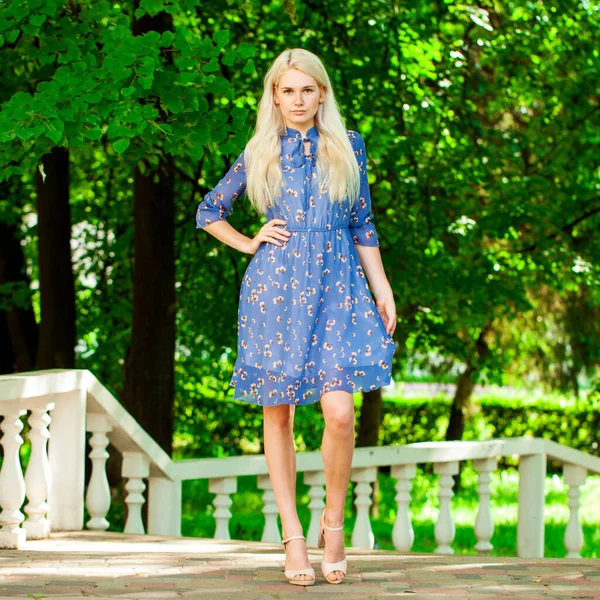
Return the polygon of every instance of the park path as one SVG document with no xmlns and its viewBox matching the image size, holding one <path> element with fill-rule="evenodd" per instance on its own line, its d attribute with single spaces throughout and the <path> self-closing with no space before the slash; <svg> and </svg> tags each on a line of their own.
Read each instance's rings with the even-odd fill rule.
<svg viewBox="0 0 600 600">
<path fill-rule="evenodd" d="M 290 586 L 283 576 L 284 553 L 281 546 L 269 543 L 135 535 L 107 532 L 54 532 L 48 540 L 27 542 L 24 550 L 0 550 L 0 598 L 70 598 L 77 597 L 161 600 L 202 598 L 220 600 L 259 600 L 297 598 L 330 598 L 373 600 L 393 597 L 421 599 L 526 599 L 557 598 L 600 599 L 600 559 L 534 559 L 464 556 L 442 556 L 430 554 L 403 554 L 382 550 L 368 552 L 347 548 L 349 572 L 345 581 L 338 585 L 328 584 L 321 575 L 319 564 L 322 550 L 309 546 L 309 556 L 317 576 L 316 585 L 309 587 Z"/>
</svg>

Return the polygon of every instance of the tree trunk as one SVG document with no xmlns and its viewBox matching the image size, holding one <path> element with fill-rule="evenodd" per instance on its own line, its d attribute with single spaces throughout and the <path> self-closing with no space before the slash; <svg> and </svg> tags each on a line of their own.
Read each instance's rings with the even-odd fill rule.
<svg viewBox="0 0 600 600">
<path fill-rule="evenodd" d="M 445 436 L 445 441 L 461 440 L 463 436 L 467 419 L 470 415 L 472 411 L 472 396 L 475 386 L 474 375 L 480 371 L 482 367 L 482 362 L 489 353 L 489 348 L 485 340 L 485 336 L 491 328 L 491 324 L 487 323 L 482 329 L 475 343 L 475 348 L 473 353 L 467 361 L 467 365 L 463 373 L 459 375 L 453 401 L 451 406 L 449 422 Z M 454 478 L 455 483 L 454 490 L 457 494 L 460 487 L 460 475 L 463 463 L 459 463 L 459 472 Z"/>
<path fill-rule="evenodd" d="M 363 392 L 362 406 L 360 415 L 359 428 L 356 444 L 357 447 L 374 446 L 378 445 L 379 431 L 382 420 L 382 408 L 383 404 L 382 393 L 382 388 L 375 389 L 377 390 Z"/>
<path fill-rule="evenodd" d="M 45 182 L 37 169 L 36 178 L 38 218 L 38 257 L 41 307 L 37 369 L 75 368 L 76 318 L 74 283 L 71 256 L 71 220 L 69 198 L 69 153 L 65 148 L 55 147 L 41 159 L 46 176 Z"/>
<path fill-rule="evenodd" d="M 471 378 L 476 370 L 473 366 L 469 366 L 459 376 L 450 412 L 450 418 L 445 437 L 446 441 L 457 440 L 461 440 L 464 433 L 466 418 L 471 410 L 471 400 L 473 391 L 475 387 L 475 383 Z"/>
<path fill-rule="evenodd" d="M 0 368 L 0 373 L 21 372 L 34 370 L 38 344 L 38 329 L 30 298 L 26 307 L 20 306 L 12 306 L 2 312 L 0 318 L 2 322 L 2 348 L 0 352 L 3 358 Z M 18 237 L 17 226 L 4 223 L 0 223 L 0 285 L 7 284 L 20 284 L 29 291 L 30 284 L 26 271 L 25 258 Z M 9 367 L 5 360 L 9 351 L 11 358 L 10 370 L 5 370 Z"/>
<path fill-rule="evenodd" d="M 466 417 L 470 414 L 472 409 L 471 400 L 475 386 L 474 375 L 480 371 L 486 358 L 490 353 L 485 337 L 491 329 L 491 323 L 488 322 L 482 329 L 475 343 L 474 352 L 469 356 L 465 371 L 459 376 L 455 393 L 452 404 L 449 424 L 444 438 L 448 441 L 462 439 L 465 427 Z"/>
<path fill-rule="evenodd" d="M 357 447 L 374 446 L 378 445 L 379 432 L 382 420 L 382 410 L 383 406 L 382 389 L 379 388 L 375 390 L 363 392 L 362 406 L 360 415 L 359 428 L 356 444 Z M 378 518 L 379 514 L 379 505 L 378 501 L 379 493 L 379 482 L 377 478 L 374 483 L 371 497 L 372 501 L 370 512 L 372 518 Z M 386 468 L 378 468 L 378 472 L 385 472 Z"/>
<path fill-rule="evenodd" d="M 124 403 L 128 410 L 138 422 L 168 454 L 172 454 L 172 440 L 174 388 L 175 317 L 176 313 L 174 249 L 174 194 L 172 173 L 150 171 L 144 175 L 136 167 L 134 177 L 134 243 L 133 314 L 131 342 L 125 361 Z M 169 159 L 167 169 L 172 165 Z"/>
<path fill-rule="evenodd" d="M 6 319 L 6 312 L 0 310 L 0 374 L 9 374 L 15 371 L 14 362 L 14 357 L 10 340 Z"/>
<path fill-rule="evenodd" d="M 145 175 L 136 166 L 134 174 L 134 245 L 133 312 L 131 342 L 125 360 L 123 401 L 127 409 L 138 422 L 168 454 L 172 455 L 172 442 L 174 391 L 174 361 L 176 326 L 175 261 L 175 206 L 173 158 L 168 154 L 154 172 L 147 164 Z M 171 17 L 164 11 L 153 17 L 146 16 L 134 21 L 133 30 L 135 36 L 152 31 L 163 32 L 172 29 Z M 134 9 L 140 4 L 136 0 Z"/>
</svg>

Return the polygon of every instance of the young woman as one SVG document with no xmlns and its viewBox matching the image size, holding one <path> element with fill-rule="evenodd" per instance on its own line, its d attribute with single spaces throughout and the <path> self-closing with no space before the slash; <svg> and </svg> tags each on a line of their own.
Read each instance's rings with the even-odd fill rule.
<svg viewBox="0 0 600 600">
<path fill-rule="evenodd" d="M 294 407 L 321 402 L 325 423 L 322 451 L 326 483 L 326 501 L 321 520 L 318 546 L 325 548 L 320 568 L 329 583 L 340 583 L 347 571 L 343 531 L 344 509 L 348 489 L 355 438 L 353 392 L 373 390 L 390 383 L 396 316 L 393 294 L 383 268 L 371 207 L 365 144 L 359 132 L 346 130 L 325 68 L 317 56 L 303 49 L 290 49 L 279 55 L 265 75 L 263 96 L 259 104 L 255 133 L 223 179 L 206 195 L 197 210 L 196 224 L 228 245 L 253 256 L 246 269 L 239 297 L 237 358 L 230 384 L 235 387 L 235 398 L 264 407 L 264 450 L 282 524 L 283 545 L 286 552 L 285 575 L 293 585 L 311 585 L 315 582 L 296 508 L 296 460 L 293 430 Z M 233 205 L 245 192 L 257 212 L 268 220 L 253 238 L 246 237 L 226 222 Z M 376 299 L 375 303 L 365 279 L 365 272 Z"/>
</svg>

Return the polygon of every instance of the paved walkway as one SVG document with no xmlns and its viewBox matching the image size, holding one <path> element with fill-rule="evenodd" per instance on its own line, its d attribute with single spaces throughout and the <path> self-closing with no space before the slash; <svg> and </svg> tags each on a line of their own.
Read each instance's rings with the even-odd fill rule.
<svg viewBox="0 0 600 600">
<path fill-rule="evenodd" d="M 0 598 L 65 598 L 80 597 L 159 600 L 205 598 L 219 600 L 237 599 L 250 600 L 339 597 L 345 599 L 373 600 L 394 597 L 425 599 L 524 599 L 559 598 L 600 599 L 600 559 L 532 559 L 481 557 L 447 557 L 429 554 L 402 554 L 386 551 L 366 552 L 347 548 L 349 574 L 342 584 L 330 585 L 322 577 L 319 566 L 322 550 L 309 546 L 309 555 L 317 576 L 315 585 L 307 588 L 289 585 L 283 575 L 284 554 L 281 545 L 256 542 L 231 541 L 225 542 L 206 539 L 127 535 L 84 531 L 75 533 L 53 533 L 49 540 L 27 542 L 26 550 L 0 550 Z"/>
</svg>

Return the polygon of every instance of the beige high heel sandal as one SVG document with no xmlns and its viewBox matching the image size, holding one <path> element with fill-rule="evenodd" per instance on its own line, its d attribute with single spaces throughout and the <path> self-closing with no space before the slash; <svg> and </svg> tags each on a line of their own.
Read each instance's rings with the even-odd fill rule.
<svg viewBox="0 0 600 600">
<path fill-rule="evenodd" d="M 315 584 L 315 574 L 314 570 L 311 566 L 310 568 L 297 570 L 284 570 L 284 573 L 290 584 L 304 586 L 309 586 Z M 291 536 L 283 540 L 284 551 L 287 555 L 286 543 L 294 539 L 305 539 L 305 536 L 301 535 Z M 297 580 L 293 579 L 298 575 L 302 575 L 300 574 L 308 575 L 312 577 L 312 579 Z"/>
<path fill-rule="evenodd" d="M 323 575 L 328 582 L 332 584 L 338 584 L 345 578 L 343 577 L 337 580 L 331 580 L 326 576 L 334 571 L 342 571 L 345 577 L 347 570 L 347 557 L 340 561 L 335 563 L 329 563 L 322 558 L 321 567 Z M 327 527 L 324 522 L 325 509 L 324 507 L 320 520 L 320 529 L 318 541 L 318 548 L 325 548 L 325 543 L 324 530 L 326 529 L 332 531 L 339 531 L 344 529 L 344 524 L 339 527 Z"/>
</svg>

